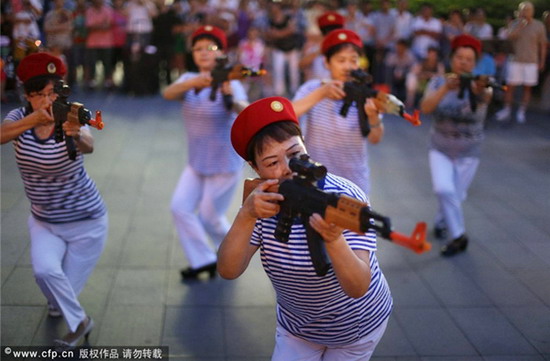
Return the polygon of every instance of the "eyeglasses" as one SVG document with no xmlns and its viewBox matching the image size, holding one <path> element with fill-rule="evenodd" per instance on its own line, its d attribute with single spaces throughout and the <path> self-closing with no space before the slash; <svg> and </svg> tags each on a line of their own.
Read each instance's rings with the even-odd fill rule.
<svg viewBox="0 0 550 361">
<path fill-rule="evenodd" d="M 216 45 L 210 45 L 206 47 L 196 47 L 192 48 L 192 51 L 195 52 L 207 51 L 211 52 L 216 51 L 220 48 Z"/>
<path fill-rule="evenodd" d="M 51 100 L 55 100 L 58 96 L 58 94 L 52 91 L 48 93 L 36 92 L 30 94 L 30 97 L 40 97 L 44 98 L 48 97 Z"/>
</svg>

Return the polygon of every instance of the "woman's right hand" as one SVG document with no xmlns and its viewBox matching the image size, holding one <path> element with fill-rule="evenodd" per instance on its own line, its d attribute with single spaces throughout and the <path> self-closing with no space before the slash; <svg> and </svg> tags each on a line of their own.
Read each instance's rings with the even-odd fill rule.
<svg viewBox="0 0 550 361">
<path fill-rule="evenodd" d="M 199 89 L 199 90 L 207 87 L 211 86 L 212 80 L 211 74 L 208 72 L 204 73 L 200 73 L 197 77 L 194 78 L 194 88 Z"/>
<path fill-rule="evenodd" d="M 325 97 L 334 100 L 340 100 L 344 98 L 346 94 L 345 93 L 343 87 L 344 89 L 344 84 L 342 81 L 336 80 L 331 80 L 326 82 L 323 86 L 324 94 Z"/>
<path fill-rule="evenodd" d="M 46 125 L 50 124 L 54 122 L 54 119 L 51 113 L 51 105 L 44 105 L 44 106 L 36 110 L 32 113 L 31 114 L 32 119 L 36 122 L 36 125 Z"/>
<path fill-rule="evenodd" d="M 448 90 L 455 90 L 459 88 L 460 84 L 460 78 L 458 74 L 454 73 L 449 73 L 445 74 L 445 85 Z"/>
<path fill-rule="evenodd" d="M 243 203 L 242 210 L 251 217 L 256 219 L 259 218 L 269 218 L 279 213 L 280 209 L 279 202 L 283 201 L 284 197 L 278 193 L 270 192 L 269 188 L 275 186 L 279 183 L 278 179 L 269 179 L 259 184 L 250 194 Z"/>
</svg>

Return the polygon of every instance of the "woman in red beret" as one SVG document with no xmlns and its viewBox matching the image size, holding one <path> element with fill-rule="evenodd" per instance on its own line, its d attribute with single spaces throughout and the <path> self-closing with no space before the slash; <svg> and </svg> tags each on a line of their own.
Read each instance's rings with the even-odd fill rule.
<svg viewBox="0 0 550 361">
<path fill-rule="evenodd" d="M 348 178 L 368 194 L 370 190 L 367 143 L 376 144 L 382 140 L 384 133 L 384 127 L 374 101 L 368 99 L 364 109 L 367 115 L 371 130 L 367 137 L 362 136 L 359 124 L 359 114 L 355 101 L 351 107 L 346 117 L 341 116 L 340 112 L 345 94 L 343 88 L 345 82 L 351 80 L 350 72 L 359 68 L 359 64 L 363 45 L 361 40 L 355 32 L 344 29 L 331 31 L 324 39 L 321 50 L 325 58 L 325 64 L 332 78 L 326 80 L 314 79 L 306 82 L 298 90 L 293 100 L 294 107 L 299 118 L 303 116 L 302 121 L 305 131 L 305 141 L 312 158 L 323 164 L 335 174 Z"/>
<path fill-rule="evenodd" d="M 211 100 L 212 71 L 216 65 L 216 59 L 224 54 L 227 45 L 225 33 L 219 28 L 207 24 L 197 29 L 191 36 L 192 55 L 199 72 L 188 71 L 163 91 L 164 99 L 182 101 L 182 112 L 188 147 L 188 162 L 181 175 L 172 198 L 171 207 L 173 218 L 181 243 L 190 265 L 180 272 L 183 280 L 194 279 L 202 273 L 208 273 L 212 278 L 216 273 L 216 250 L 209 242 L 209 237 L 217 247 L 230 227 L 225 215 L 238 182 L 241 178 L 242 162 L 232 148 L 230 142 L 230 130 L 237 113 L 248 104 L 246 92 L 238 80 L 225 81 L 215 93 L 215 101 Z M 224 101 L 227 95 L 232 96 L 232 102 L 227 105 Z"/>
<path fill-rule="evenodd" d="M 76 160 L 69 159 L 65 141 L 56 142 L 54 134 L 54 119 L 52 115 L 52 105 L 58 96 L 54 91 L 54 82 L 61 79 L 65 72 L 65 67 L 60 59 L 45 53 L 37 53 L 28 56 L 21 61 L 17 69 L 17 75 L 23 83 L 27 106 L 9 111 L 1 126 L 1 144 L 13 141 L 16 158 L 27 196 L 31 204 L 31 214 L 28 220 L 31 244 L 31 262 L 36 281 L 48 301 L 49 317 L 63 316 L 70 330 L 62 339 L 55 341 L 60 346 L 75 347 L 83 337 L 87 338 L 94 325 L 93 321 L 83 308 L 78 299 L 103 250 L 108 230 L 108 216 L 104 202 L 95 184 L 84 169 L 82 155 L 93 151 L 93 138 L 88 126 L 81 126 L 72 122 L 65 122 L 62 127 L 66 137 L 72 137 L 76 146 Z"/>
<path fill-rule="evenodd" d="M 295 222 L 292 226 L 288 243 L 277 241 L 274 236 L 283 195 L 274 192 L 272 188 L 284 180 L 292 177 L 289 160 L 307 152 L 292 104 L 285 98 L 273 97 L 257 100 L 239 114 L 232 128 L 232 144 L 239 155 L 244 158 L 264 181 L 245 200 L 219 250 L 218 270 L 221 276 L 228 279 L 236 279 L 246 270 L 253 255 L 260 249 L 262 264 L 275 289 L 277 300 L 277 316 L 276 341 L 272 361 L 305 360 L 364 361 L 369 359 L 385 330 L 392 307 L 392 299 L 389 287 L 379 266 L 376 255 L 376 236 L 373 230 L 361 235 L 328 223 L 318 214 L 313 214 L 308 221 L 311 227 L 321 235 L 332 265 L 324 276 L 317 276 L 308 251 L 306 232 L 303 224 Z M 346 179 L 329 173 L 317 182 L 317 187 L 327 192 L 333 192 L 366 201 L 366 196 L 358 187 Z"/>
<path fill-rule="evenodd" d="M 422 112 L 433 115 L 431 132 L 429 158 L 434 191 L 440 204 L 435 220 L 434 234 L 439 238 L 443 238 L 448 234 L 452 241 L 441 249 L 442 256 L 452 256 L 467 249 L 468 239 L 466 235 L 462 204 L 466 197 L 467 191 L 475 175 L 479 162 L 481 144 L 484 138 L 484 121 L 492 93 L 482 81 L 461 81 L 461 77 L 471 74 L 481 53 L 481 42 L 470 35 L 461 35 L 453 38 L 450 62 L 451 72 L 444 76 L 436 76 L 429 83 L 421 103 Z"/>
</svg>

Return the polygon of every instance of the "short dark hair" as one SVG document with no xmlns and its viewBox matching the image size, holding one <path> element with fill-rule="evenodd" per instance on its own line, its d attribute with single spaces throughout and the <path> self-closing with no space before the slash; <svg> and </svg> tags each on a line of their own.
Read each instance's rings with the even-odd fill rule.
<svg viewBox="0 0 550 361">
<path fill-rule="evenodd" d="M 251 160 L 252 164 L 256 167 L 255 155 L 262 153 L 266 144 L 268 139 L 271 139 L 281 143 L 289 139 L 294 136 L 298 136 L 303 140 L 303 136 L 300 127 L 294 121 L 282 121 L 269 124 L 263 128 L 257 133 L 254 136 L 247 145 L 246 152 L 247 158 Z"/>
<path fill-rule="evenodd" d="M 62 79 L 58 76 L 54 75 L 46 75 L 42 76 L 37 76 L 30 79 L 26 81 L 23 85 L 24 90 L 27 95 L 34 92 L 38 92 L 42 90 L 50 83 L 54 84 L 56 81 Z"/>
<path fill-rule="evenodd" d="M 354 44 L 348 43 L 342 43 L 329 48 L 329 49 L 325 55 L 325 57 L 328 61 L 334 55 L 339 52 L 343 49 L 347 47 L 352 47 L 361 57 L 363 54 L 363 49 L 359 47 Z"/>
<path fill-rule="evenodd" d="M 325 36 L 329 33 L 334 30 L 340 29 L 344 28 L 340 25 L 336 24 L 332 25 L 329 25 L 321 27 L 320 26 L 320 30 L 323 36 Z"/>
</svg>

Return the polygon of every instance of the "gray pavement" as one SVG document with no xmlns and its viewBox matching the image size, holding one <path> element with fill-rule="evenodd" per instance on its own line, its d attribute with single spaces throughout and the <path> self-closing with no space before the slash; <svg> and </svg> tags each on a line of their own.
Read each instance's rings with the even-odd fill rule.
<svg viewBox="0 0 550 361">
<path fill-rule="evenodd" d="M 134 98 L 99 93 L 92 95 L 74 94 L 71 100 L 83 102 L 90 110 L 102 109 L 106 128 L 95 132 L 95 153 L 86 157 L 87 169 L 96 182 L 108 205 L 111 225 L 106 249 L 79 300 L 97 323 L 90 337 L 91 345 L 114 346 L 169 345 L 171 359 L 200 361 L 269 360 L 274 343 L 274 294 L 257 256 L 243 277 L 233 282 L 218 278 L 182 284 L 178 270 L 187 264 L 177 240 L 169 211 L 171 193 L 186 161 L 186 148 L 179 104 L 156 97 Z M 481 164 L 465 205 L 465 214 L 471 243 L 468 252 L 450 259 L 441 258 L 436 250 L 442 245 L 431 238 L 435 251 L 419 255 L 380 239 L 378 256 L 393 293 L 395 306 L 387 331 L 372 359 L 378 361 L 550 361 L 550 116 L 541 112 L 528 112 L 528 124 L 501 126 L 490 121 Z M 51 345 L 53 339 L 67 331 L 63 320 L 47 318 L 46 302 L 34 281 L 29 258 L 29 240 L 26 225 L 29 205 L 22 188 L 11 145 L 3 145 L 1 154 L 1 344 L 10 346 Z M 427 158 L 428 118 L 418 129 L 395 117 L 385 120 L 386 136 L 382 144 L 370 147 L 373 184 L 372 202 L 376 210 L 392 217 L 395 229 L 409 233 L 416 221 L 430 221 L 436 209 L 436 200 L 432 193 Z M 233 219 L 241 197 L 240 191 L 235 197 L 228 217 Z M 2 116 L 15 105 L 2 104 Z"/>
</svg>

